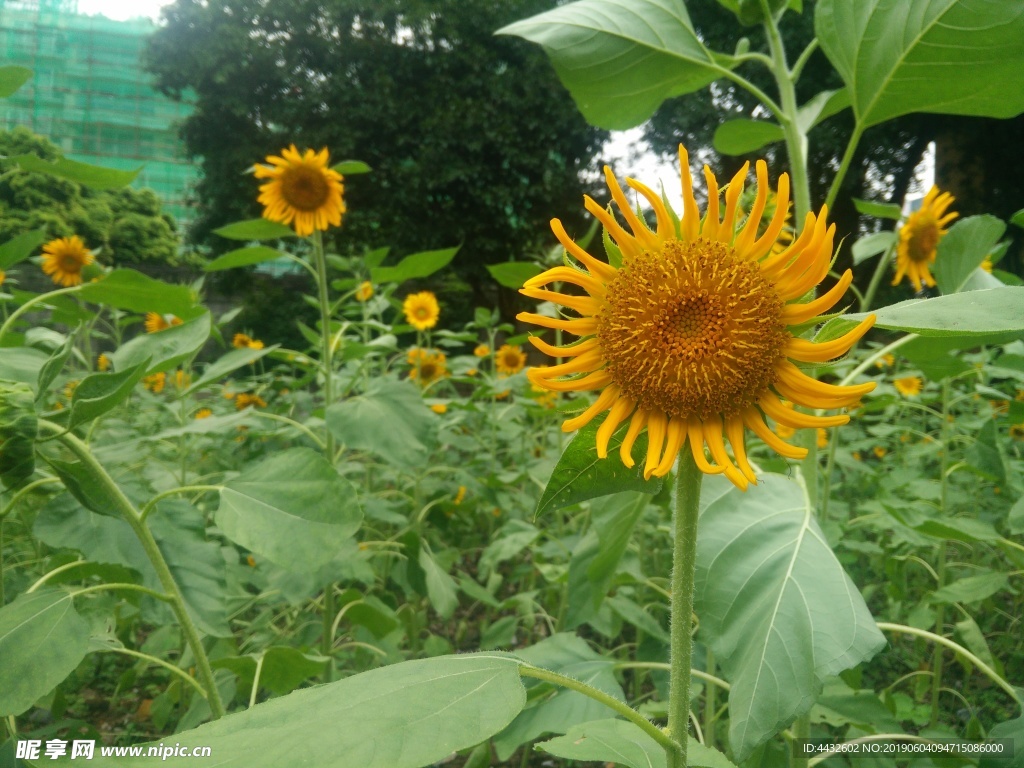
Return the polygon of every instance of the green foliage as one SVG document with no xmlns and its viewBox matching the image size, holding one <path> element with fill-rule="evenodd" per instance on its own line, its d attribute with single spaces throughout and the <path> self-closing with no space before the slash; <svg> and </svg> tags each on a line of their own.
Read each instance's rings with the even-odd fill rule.
<svg viewBox="0 0 1024 768">
<path fill-rule="evenodd" d="M 37 422 L 33 402 L 34 398 L 31 388 L 25 383 L 9 381 L 0 379 L 0 481 L 6 488 L 15 488 L 31 477 L 34 471 L 34 443 L 37 433 Z"/>
</svg>

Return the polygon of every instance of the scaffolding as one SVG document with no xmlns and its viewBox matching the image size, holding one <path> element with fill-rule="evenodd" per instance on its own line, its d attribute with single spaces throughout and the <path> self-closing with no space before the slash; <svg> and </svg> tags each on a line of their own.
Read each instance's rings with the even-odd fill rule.
<svg viewBox="0 0 1024 768">
<path fill-rule="evenodd" d="M 152 77 L 142 69 L 141 56 L 154 25 L 150 20 L 113 21 L 101 16 L 78 15 L 77 0 L 0 0 L 0 49 L 3 63 L 31 68 L 35 76 L 13 96 L 0 102 L 0 128 L 23 126 L 51 140 L 71 159 L 127 170 L 145 166 L 133 186 L 152 188 L 164 203 L 166 210 L 185 224 L 194 217 L 188 205 L 189 191 L 198 177 L 198 166 L 186 158 L 176 125 L 192 112 L 192 104 L 188 94 L 178 103 L 155 91 Z"/>
</svg>

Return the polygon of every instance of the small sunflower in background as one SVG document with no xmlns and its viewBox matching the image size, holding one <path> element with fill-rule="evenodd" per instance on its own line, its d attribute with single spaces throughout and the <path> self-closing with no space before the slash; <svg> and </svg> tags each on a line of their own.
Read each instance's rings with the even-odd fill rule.
<svg viewBox="0 0 1024 768">
<path fill-rule="evenodd" d="M 308 148 L 301 155 L 294 144 L 282 151 L 281 156 L 266 156 L 270 166 L 260 165 L 255 166 L 255 178 L 270 180 L 260 186 L 259 202 L 265 207 L 263 218 L 293 227 L 299 237 L 311 236 L 314 231 L 325 231 L 331 226 L 340 226 L 346 207 L 343 198 L 343 176 L 329 167 L 329 153 L 325 147 L 318 153 Z"/>
<path fill-rule="evenodd" d="M 4 283 L 6 279 L 6 274 L 4 270 L 0 269 L 0 285 L 1 287 Z"/>
<path fill-rule="evenodd" d="M 237 349 L 243 349 L 262 350 L 264 347 L 264 343 L 243 333 L 236 333 L 233 338 L 232 342 L 232 346 Z"/>
<path fill-rule="evenodd" d="M 909 397 L 920 395 L 923 387 L 923 383 L 921 377 L 909 376 L 894 380 L 894 386 L 901 395 Z"/>
<path fill-rule="evenodd" d="M 474 348 L 473 353 L 474 356 L 480 358 L 485 358 L 491 354 L 491 348 L 486 344 L 480 344 Z"/>
<path fill-rule="evenodd" d="M 142 383 L 145 388 L 155 394 L 161 393 L 165 388 L 167 376 L 165 372 L 160 372 L 142 378 Z"/>
<path fill-rule="evenodd" d="M 407 295 L 403 303 L 403 311 L 407 322 L 419 331 L 425 331 L 435 327 L 438 321 L 440 312 L 439 305 L 435 295 L 429 290 Z"/>
<path fill-rule="evenodd" d="M 97 358 L 96 366 L 98 371 L 105 372 L 109 370 L 112 362 L 109 356 L 102 352 Z"/>
<path fill-rule="evenodd" d="M 373 297 L 374 293 L 374 289 L 372 283 L 368 281 L 363 281 L 358 287 L 354 295 L 357 301 L 365 303 Z"/>
<path fill-rule="evenodd" d="M 182 324 L 182 320 L 174 315 L 165 315 L 154 312 L 148 312 L 145 317 L 144 326 L 147 333 L 157 333 L 173 326 L 177 326 Z"/>
<path fill-rule="evenodd" d="M 505 376 L 516 374 L 524 368 L 526 364 L 527 358 L 521 347 L 517 345 L 503 344 L 497 351 L 495 357 L 495 367 L 498 374 Z"/>
<path fill-rule="evenodd" d="M 267 403 L 259 395 L 251 393 L 240 393 L 234 396 L 236 410 L 241 411 L 250 406 L 258 408 L 263 408 L 267 407 Z"/>
<path fill-rule="evenodd" d="M 199 420 L 210 418 L 213 414 L 212 410 L 208 408 L 202 408 L 195 412 L 194 419 Z"/>
<path fill-rule="evenodd" d="M 935 262 L 938 244 L 947 232 L 945 226 L 959 216 L 956 212 L 945 213 L 955 199 L 949 192 L 939 194 L 938 187 L 932 186 L 922 201 L 920 209 L 910 214 L 900 230 L 896 262 L 896 274 L 891 285 L 896 285 L 906 276 L 917 292 L 921 291 L 923 286 L 936 286 L 935 280 L 930 272 L 929 265 Z"/>
<path fill-rule="evenodd" d="M 83 281 L 82 275 L 83 269 L 93 263 L 94 259 L 93 253 L 85 247 L 84 243 L 77 235 L 69 238 L 58 238 L 50 241 L 43 246 L 42 269 L 52 280 L 56 284 L 66 287 L 81 285 Z"/>
<path fill-rule="evenodd" d="M 447 376 L 447 358 L 443 352 L 434 350 L 414 350 L 409 353 L 408 361 L 412 367 L 409 374 L 409 378 L 417 382 L 424 387 Z"/>
<path fill-rule="evenodd" d="M 827 207 L 806 216 L 800 235 L 780 253 L 772 253 L 784 227 L 789 204 L 789 179 L 785 173 L 779 177 L 775 216 L 759 236 L 769 190 L 767 164 L 756 164 L 757 195 L 744 224 L 739 222 L 739 200 L 750 165 L 746 163 L 729 183 L 721 211 L 717 178 L 706 166 L 708 210 L 703 220 L 697 208 L 686 150 L 680 145 L 683 215 L 679 220 L 669 212 L 658 193 L 630 178 L 626 184 L 646 199 L 657 217 L 655 230 L 640 219 L 609 168 L 604 171 L 613 199 L 630 230 L 625 230 L 606 208 L 587 196 L 585 206 L 601 223 L 623 256 L 621 268 L 596 259 L 569 237 L 559 220 L 551 221 L 555 236 L 581 267 L 557 266 L 528 281 L 521 293 L 538 300 L 555 302 L 579 314 L 569 320 L 522 312 L 520 320 L 580 336 L 581 342 L 559 348 L 532 336 L 531 343 L 551 357 L 572 358 L 567 363 L 528 370 L 530 382 L 553 391 L 601 391 L 595 402 L 580 415 L 563 423 L 564 432 L 582 428 L 603 412 L 608 412 L 596 435 L 597 456 L 605 458 L 612 435 L 626 419 L 629 425 L 619 451 L 624 466 L 633 467 L 632 447 L 643 429 L 649 434 L 644 477 L 667 475 L 687 441 L 697 467 L 707 474 L 723 474 L 741 490 L 757 480 L 745 451 L 745 427 L 783 456 L 800 460 L 808 451 L 783 441 L 766 424 L 765 417 L 791 428 L 832 427 L 848 422 L 848 415 L 816 416 L 783 407 L 783 398 L 805 408 L 834 409 L 852 405 L 876 386 L 874 382 L 845 387 L 822 383 L 802 372 L 794 362 L 825 362 L 846 353 L 875 323 L 872 315 L 840 338 L 820 344 L 795 337 L 790 328 L 799 328 L 837 304 L 853 280 L 848 269 L 835 286 L 816 299 L 802 304 L 797 301 L 826 277 L 830 268 L 835 227 L 826 223 Z M 586 295 L 557 294 L 543 286 L 558 282 L 580 287 Z M 727 454 L 726 439 L 732 445 L 732 458 Z M 714 463 L 705 456 L 706 445 Z"/>
</svg>

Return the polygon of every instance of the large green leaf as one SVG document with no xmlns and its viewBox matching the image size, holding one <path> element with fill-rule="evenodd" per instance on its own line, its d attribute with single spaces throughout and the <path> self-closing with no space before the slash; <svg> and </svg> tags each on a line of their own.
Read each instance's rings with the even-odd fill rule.
<svg viewBox="0 0 1024 768">
<path fill-rule="evenodd" d="M 183 500 L 166 500 L 159 503 L 156 512 L 147 519 L 153 534 L 184 596 L 188 610 L 203 631 L 214 636 L 230 636 L 225 604 L 226 586 L 225 565 L 219 544 L 207 540 L 204 514 Z M 77 550 L 92 562 L 123 565 L 139 573 L 145 586 L 158 591 L 163 588 L 141 544 L 128 524 L 119 518 L 99 515 L 82 508 L 70 495 L 61 495 L 44 504 L 32 529 L 37 538 L 52 547 Z M 173 616 L 165 605 L 145 598 L 143 602 L 149 618 L 162 624 L 173 621 Z"/>
<path fill-rule="evenodd" d="M 666 761 L 665 750 L 638 726 L 629 721 L 617 719 L 605 719 L 590 722 L 570 728 L 565 735 L 536 745 L 537 749 L 563 759 L 586 762 L 614 763 L 632 768 L 664 768 Z M 736 768 L 725 755 L 690 738 L 687 747 L 687 765 L 697 768 Z"/>
<path fill-rule="evenodd" d="M 423 252 L 410 255 L 402 259 L 397 265 L 390 267 L 376 267 L 371 269 L 371 277 L 374 283 L 394 282 L 399 283 L 407 280 L 427 277 L 448 265 L 458 251 L 459 247 Z"/>
<path fill-rule="evenodd" d="M 514 34 L 544 46 L 561 80 L 572 95 L 584 117 L 594 125 L 608 129 L 629 129 L 647 120 L 665 99 L 698 90 L 721 76 L 725 69 L 716 57 L 704 47 L 696 33 L 683 3 L 676 0 L 580 0 L 505 26 L 498 34 Z"/>
<path fill-rule="evenodd" d="M 60 373 L 75 347 L 76 331 L 68 334 L 64 341 L 50 356 L 40 370 L 36 388 L 38 399 L 42 399 L 49 387 Z"/>
<path fill-rule="evenodd" d="M 42 351 L 29 347 L 11 347 L 0 350 L 0 380 L 4 380 L 23 383 L 29 385 L 34 391 L 37 386 L 40 372 L 48 359 L 48 355 Z"/>
<path fill-rule="evenodd" d="M 203 346 L 209 338 L 212 328 L 212 320 L 209 311 L 204 311 L 201 315 L 178 325 L 174 325 L 160 332 L 140 334 L 109 355 L 116 370 L 123 370 L 149 360 L 145 373 L 150 374 L 171 369 L 194 356 Z"/>
<path fill-rule="evenodd" d="M 1010 118 L 1024 111 L 1024 90 L 1019 87 L 1020 72 L 1024 64 L 1024 5 L 1016 2 L 976 2 L 972 0 L 820 0 L 815 11 L 815 30 L 822 47 L 850 90 L 853 111 L 864 128 L 911 112 L 925 112 Z"/>
<path fill-rule="evenodd" d="M 1009 587 L 1009 577 L 1006 573 L 987 571 L 983 572 L 954 581 L 936 590 L 930 597 L 932 603 L 974 603 L 979 602 Z"/>
<path fill-rule="evenodd" d="M 641 459 L 629 470 L 622 464 L 618 450 L 626 433 L 626 425 L 621 426 L 609 441 L 609 456 L 604 459 L 597 458 L 596 437 L 599 424 L 592 422 L 576 433 L 563 452 L 551 474 L 537 507 L 536 515 L 593 498 L 626 491 L 640 491 L 652 495 L 659 492 L 663 483 L 661 478 L 643 479 L 643 469 L 647 446 L 646 431 L 638 437 L 633 447 L 633 456 Z"/>
<path fill-rule="evenodd" d="M 46 240 L 46 234 L 45 229 L 38 229 L 23 233 L 0 245 L 0 270 L 6 270 L 29 257 L 34 250 Z"/>
<path fill-rule="evenodd" d="M 578 543 L 570 558 L 568 589 L 568 608 L 564 624 L 569 628 L 574 628 L 593 617 L 599 609 L 607 594 L 636 524 L 649 500 L 645 494 L 633 491 L 611 495 L 594 501 L 591 506 L 591 529 Z"/>
<path fill-rule="evenodd" d="M 210 746 L 218 766 L 244 766 L 248 768 L 276 768 L 282 765 L 307 765 L 319 768 L 421 768 L 438 762 L 455 752 L 483 742 L 510 722 L 525 704 L 525 693 L 514 658 L 493 654 L 466 654 L 405 662 L 359 674 L 334 683 L 300 690 L 174 736 L 181 743 Z M 145 768 L 153 759 L 122 757 L 101 758 L 97 753 L 93 763 L 101 768 Z"/>
<path fill-rule="evenodd" d="M 38 432 L 38 422 L 34 407 L 34 397 L 30 387 L 23 383 L 0 380 L 0 484 L 6 488 L 13 488 L 22 484 L 35 472 L 35 442 Z"/>
<path fill-rule="evenodd" d="M 980 759 L 979 768 L 1024 768 L 1024 715 L 1013 720 L 1003 722 L 991 728 L 988 734 L 989 740 L 1008 740 L 1012 743 L 1013 758 L 1000 757 L 992 753 L 987 753 Z M 1010 749 L 1006 749 L 1007 754 Z"/>
<path fill-rule="evenodd" d="M 784 135 L 782 129 L 779 125 L 766 121 L 743 119 L 733 119 L 719 125 L 713 136 L 713 144 L 718 152 L 728 155 L 742 155 L 756 151 L 767 145 L 784 140 Z"/>
<path fill-rule="evenodd" d="M 952 294 L 963 290 L 969 279 L 996 245 L 1006 229 L 1006 225 L 998 218 L 988 215 L 970 216 L 955 223 L 939 243 L 934 270 L 934 275 L 939 288 L 943 294 Z"/>
<path fill-rule="evenodd" d="M 358 530 L 362 516 L 353 487 L 319 454 L 307 448 L 294 448 L 273 456 L 228 482 L 221 490 L 216 522 L 225 535 L 233 541 L 282 566 L 316 568 L 328 562 L 340 546 Z"/>
<path fill-rule="evenodd" d="M 285 257 L 285 253 L 277 249 L 260 245 L 237 249 L 233 250 L 218 257 L 204 266 L 204 270 L 208 272 L 219 271 L 257 264 Z"/>
<path fill-rule="evenodd" d="M 8 160 L 18 165 L 25 171 L 42 173 L 65 179 L 97 189 L 114 189 L 128 186 L 142 170 L 142 166 L 132 171 L 127 171 L 97 166 L 61 157 L 53 161 L 44 160 L 35 155 L 25 154 L 8 158 Z"/>
<path fill-rule="evenodd" d="M 871 311 L 876 317 L 876 327 L 915 333 L 924 336 L 961 336 L 978 338 L 992 334 L 1024 332 L 1024 287 L 1007 286 L 919 300 L 912 299 Z M 864 319 L 865 314 L 849 314 L 836 319 L 836 332 L 840 333 Z"/>
<path fill-rule="evenodd" d="M 732 685 L 729 697 L 731 746 L 738 759 L 743 761 L 757 747 L 810 709 L 825 680 L 873 656 L 886 644 L 861 596 L 834 555 L 818 525 L 802 484 L 778 475 L 765 474 L 746 494 L 733 488 L 720 492 L 729 482 L 710 477 L 706 484 L 716 496 L 701 515 L 697 552 L 695 607 L 700 620 L 700 636 L 712 649 Z"/>
<path fill-rule="evenodd" d="M 31 707 L 37 699 L 48 693 L 78 666 L 88 650 L 89 624 L 75 612 L 70 594 L 60 589 L 45 587 L 35 592 L 21 595 L 11 603 L 0 608 L 0 686 L 0 716 L 20 715 Z"/>
<path fill-rule="evenodd" d="M 9 97 L 19 90 L 32 76 L 34 72 L 30 69 L 25 67 L 14 65 L 0 66 L 0 98 L 5 98 Z"/>
<path fill-rule="evenodd" d="M 212 231 L 216 234 L 228 239 L 244 241 L 256 241 L 294 237 L 295 233 L 291 228 L 285 225 L 262 218 L 231 223 Z M 214 262 L 225 258 L 221 257 Z"/>
<path fill-rule="evenodd" d="M 91 374 L 80 381 L 75 388 L 72 396 L 68 427 L 72 428 L 92 420 L 114 408 L 127 398 L 135 386 L 146 373 L 148 366 L 148 359 L 144 359 L 135 365 L 116 372 Z"/>
<path fill-rule="evenodd" d="M 537 263 L 525 261 L 507 262 L 499 264 L 487 265 L 487 269 L 491 276 L 502 286 L 513 289 L 517 289 L 523 286 L 525 282 L 541 273 L 542 269 Z"/>
<path fill-rule="evenodd" d="M 435 439 L 438 421 L 424 403 L 421 394 L 411 382 L 388 379 L 377 379 L 368 386 L 365 392 L 329 407 L 326 412 L 326 423 L 331 432 L 350 449 L 371 451 L 396 466 L 413 467 L 422 463 Z"/>
<path fill-rule="evenodd" d="M 88 301 L 136 312 L 154 312 L 162 314 L 172 314 L 184 319 L 190 318 L 200 313 L 197 309 L 198 296 L 192 288 L 162 282 L 130 269 L 117 269 L 95 282 L 84 284 L 78 294 Z"/>
<path fill-rule="evenodd" d="M 493 740 L 499 760 L 506 761 L 518 747 L 546 733 L 564 733 L 574 725 L 607 717 L 610 712 L 606 706 L 577 692 L 543 683 L 533 683 L 530 687 L 540 690 L 551 689 L 551 694 L 541 697 L 531 696 L 533 705 L 522 712 L 507 729 Z M 615 659 L 602 657 L 593 651 L 586 642 L 572 634 L 560 633 L 516 653 L 517 657 L 535 666 L 563 674 L 588 684 L 622 701 L 624 696 L 614 674 Z"/>
<path fill-rule="evenodd" d="M 327 661 L 326 657 L 312 656 L 297 649 L 286 646 L 273 646 L 257 654 L 219 659 L 211 664 L 215 668 L 230 668 L 239 678 L 243 695 L 247 695 L 255 681 L 255 674 L 259 671 L 259 687 L 267 689 L 277 695 L 283 695 L 291 692 L 307 679 L 321 674 Z"/>
</svg>

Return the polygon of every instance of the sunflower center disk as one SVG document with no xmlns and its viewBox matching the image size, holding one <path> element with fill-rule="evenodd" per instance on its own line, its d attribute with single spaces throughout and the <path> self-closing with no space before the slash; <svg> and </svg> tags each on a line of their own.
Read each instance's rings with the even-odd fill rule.
<svg viewBox="0 0 1024 768">
<path fill-rule="evenodd" d="M 613 381 L 644 410 L 660 410 L 673 417 L 705 419 L 717 414 L 727 418 L 753 405 L 776 379 L 776 364 L 782 359 L 789 334 L 781 316 L 784 305 L 771 284 L 761 274 L 757 264 L 740 259 L 721 243 L 700 239 L 692 243 L 668 240 L 659 251 L 646 251 L 628 260 L 607 288 L 607 302 L 597 317 L 597 338 Z"/>
<path fill-rule="evenodd" d="M 907 246 L 909 258 L 915 262 L 924 262 L 929 261 L 936 250 L 940 236 L 938 223 L 930 219 L 919 222 L 912 230 Z"/>
<path fill-rule="evenodd" d="M 292 207 L 302 211 L 315 211 L 327 202 L 330 190 L 327 182 L 321 170 L 304 166 L 299 166 L 286 169 L 281 176 L 281 195 Z"/>
<path fill-rule="evenodd" d="M 60 266 L 63 271 L 67 273 L 77 273 L 81 271 L 82 267 L 81 260 L 76 255 L 68 253 L 61 257 Z"/>
</svg>

